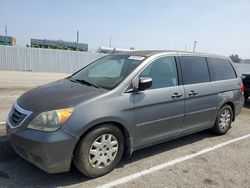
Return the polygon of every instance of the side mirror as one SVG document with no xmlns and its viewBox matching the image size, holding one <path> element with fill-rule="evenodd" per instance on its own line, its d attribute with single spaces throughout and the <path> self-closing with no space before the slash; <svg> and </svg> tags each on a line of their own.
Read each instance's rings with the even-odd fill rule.
<svg viewBox="0 0 250 188">
<path fill-rule="evenodd" d="M 139 80 L 139 88 L 138 86 L 139 91 L 142 91 L 147 89 L 151 87 L 152 85 L 152 78 L 150 77 L 140 77 Z"/>
</svg>

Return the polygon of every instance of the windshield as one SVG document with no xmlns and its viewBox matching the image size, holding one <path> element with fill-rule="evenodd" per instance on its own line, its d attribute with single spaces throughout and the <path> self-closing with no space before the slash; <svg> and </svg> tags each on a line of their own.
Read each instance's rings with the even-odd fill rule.
<svg viewBox="0 0 250 188">
<path fill-rule="evenodd" d="M 82 83 L 87 83 L 94 86 L 99 87 L 106 89 L 112 89 L 115 87 L 125 79 L 142 61 L 144 57 L 124 55 L 108 55 L 98 60 L 79 71 L 71 76 L 70 79 L 81 82 Z"/>
</svg>

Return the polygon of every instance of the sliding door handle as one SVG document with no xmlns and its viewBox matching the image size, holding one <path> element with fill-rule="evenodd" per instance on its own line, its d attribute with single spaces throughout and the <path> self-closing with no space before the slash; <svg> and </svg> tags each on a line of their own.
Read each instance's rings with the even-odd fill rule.
<svg viewBox="0 0 250 188">
<path fill-rule="evenodd" d="M 188 94 L 191 96 L 197 95 L 199 93 L 193 90 L 191 90 Z"/>
</svg>

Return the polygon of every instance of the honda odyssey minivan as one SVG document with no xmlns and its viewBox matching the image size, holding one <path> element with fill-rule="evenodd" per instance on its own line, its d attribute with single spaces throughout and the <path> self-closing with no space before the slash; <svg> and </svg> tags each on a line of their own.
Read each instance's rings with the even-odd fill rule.
<svg viewBox="0 0 250 188">
<path fill-rule="evenodd" d="M 224 135 L 230 128 L 232 123 L 240 112 L 244 102 L 244 88 L 240 77 L 230 59 L 221 56 L 195 53 L 166 51 L 132 51 L 119 54 L 105 56 L 95 61 L 67 78 L 44 85 L 26 92 L 18 98 L 8 116 L 6 128 L 13 148 L 22 157 L 44 170 L 50 173 L 64 172 L 70 170 L 72 162 L 85 176 L 96 177 L 106 174 L 115 168 L 124 154 L 131 155 L 133 151 L 159 143 L 210 128 L 215 134 Z"/>
</svg>

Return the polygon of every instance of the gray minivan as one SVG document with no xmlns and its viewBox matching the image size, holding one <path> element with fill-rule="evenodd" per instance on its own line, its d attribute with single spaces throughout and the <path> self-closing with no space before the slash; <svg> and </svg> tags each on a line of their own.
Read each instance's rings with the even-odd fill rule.
<svg viewBox="0 0 250 188">
<path fill-rule="evenodd" d="M 212 129 L 215 133 L 220 135 L 224 134 L 230 129 L 231 123 L 240 112 L 244 102 L 244 88 L 240 76 L 229 59 L 221 56 L 195 53 L 164 51 L 133 51 L 124 53 L 105 56 L 95 61 L 67 78 L 30 90 L 18 98 L 8 116 L 6 128 L 13 148 L 22 157 L 46 171 L 50 173 L 64 172 L 70 170 L 71 162 L 85 175 L 91 177 L 96 177 L 106 174 L 115 168 L 124 154 L 131 155 L 133 151 L 155 144 L 207 129 Z"/>
</svg>

